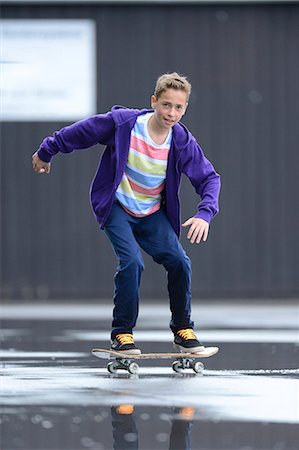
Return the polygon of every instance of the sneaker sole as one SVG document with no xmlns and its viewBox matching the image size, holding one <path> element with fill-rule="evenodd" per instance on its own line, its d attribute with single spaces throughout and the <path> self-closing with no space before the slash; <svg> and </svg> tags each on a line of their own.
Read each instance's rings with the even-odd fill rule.
<svg viewBox="0 0 299 450">
<path fill-rule="evenodd" d="M 205 348 L 204 346 L 200 346 L 189 348 L 183 347 L 175 343 L 174 342 L 174 347 L 181 353 L 197 353 L 202 352 L 206 349 Z"/>
<path fill-rule="evenodd" d="M 141 350 L 137 349 L 123 350 L 119 350 L 111 348 L 109 349 L 112 351 L 116 351 L 114 352 L 122 353 L 126 355 L 139 355 L 141 354 Z"/>
</svg>

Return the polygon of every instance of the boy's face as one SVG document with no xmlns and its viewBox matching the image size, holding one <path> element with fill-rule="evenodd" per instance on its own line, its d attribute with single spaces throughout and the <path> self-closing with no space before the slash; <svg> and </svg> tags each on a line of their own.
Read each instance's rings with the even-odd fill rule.
<svg viewBox="0 0 299 450">
<path fill-rule="evenodd" d="M 187 95 L 183 90 L 168 89 L 162 93 L 158 99 L 153 95 L 151 99 L 151 105 L 154 110 L 154 116 L 157 122 L 161 128 L 165 129 L 169 129 L 173 127 L 182 117 L 185 113 L 188 105 L 187 100 Z"/>
</svg>

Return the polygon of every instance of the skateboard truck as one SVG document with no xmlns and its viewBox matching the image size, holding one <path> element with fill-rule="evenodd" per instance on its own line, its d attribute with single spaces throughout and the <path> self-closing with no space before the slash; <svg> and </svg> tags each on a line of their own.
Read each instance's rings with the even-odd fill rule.
<svg viewBox="0 0 299 450">
<path fill-rule="evenodd" d="M 175 372 L 179 373 L 183 371 L 185 369 L 192 369 L 196 373 L 201 373 L 204 369 L 204 365 L 203 363 L 199 361 L 195 361 L 195 359 L 194 358 L 186 357 L 180 357 L 180 358 L 172 363 L 172 368 Z"/>
<path fill-rule="evenodd" d="M 132 362 L 130 359 L 116 358 L 116 360 L 108 363 L 107 368 L 108 371 L 113 374 L 117 372 L 117 370 L 122 369 L 127 371 L 131 374 L 137 374 L 139 370 L 139 366 L 136 362 Z"/>
</svg>

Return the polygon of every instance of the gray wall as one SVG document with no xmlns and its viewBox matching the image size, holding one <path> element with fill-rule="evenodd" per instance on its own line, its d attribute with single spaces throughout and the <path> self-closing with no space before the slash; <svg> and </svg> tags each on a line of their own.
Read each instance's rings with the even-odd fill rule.
<svg viewBox="0 0 299 450">
<path fill-rule="evenodd" d="M 138 107 L 148 106 L 156 77 L 166 71 L 175 70 L 188 75 L 193 85 L 193 91 L 188 112 L 184 120 L 222 176 L 221 212 L 212 225 L 208 243 L 197 247 L 189 245 L 183 232 L 182 242 L 193 262 L 193 297 L 229 298 L 297 296 L 299 291 L 298 260 L 298 210 L 299 26 L 299 5 L 280 5 L 116 6 L 84 5 L 2 6 L 2 18 L 93 18 L 97 24 L 98 112 L 105 112 L 114 104 Z M 99 231 L 89 206 L 88 189 L 102 151 L 100 147 L 55 158 L 50 176 L 38 176 L 31 171 L 31 156 L 44 138 L 66 123 L 3 123 L 1 127 L 2 283 L 2 299 L 33 299 L 110 298 L 112 294 L 113 274 L 116 260 L 103 232 Z M 144 274 L 142 288 L 143 297 L 166 297 L 166 277 L 164 271 L 145 256 L 147 268 Z M 181 193 L 184 220 L 195 213 L 197 199 L 188 183 L 184 179 Z"/>
</svg>

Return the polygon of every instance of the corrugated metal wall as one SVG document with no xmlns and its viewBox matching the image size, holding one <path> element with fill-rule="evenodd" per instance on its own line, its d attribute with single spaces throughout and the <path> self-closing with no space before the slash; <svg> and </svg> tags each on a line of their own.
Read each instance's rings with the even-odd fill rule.
<svg viewBox="0 0 299 450">
<path fill-rule="evenodd" d="M 175 70 L 187 75 L 194 86 L 189 109 L 184 120 L 222 176 L 221 213 L 213 222 L 208 243 L 197 247 L 191 246 L 183 235 L 182 241 L 193 262 L 193 297 L 291 297 L 299 294 L 298 254 L 299 204 L 298 200 L 299 84 L 299 5 L 145 6 L 56 5 L 32 6 L 2 6 L 2 18 L 92 18 L 97 23 L 98 112 L 105 112 L 114 104 L 139 107 L 147 106 L 157 76 L 163 72 Z M 102 150 L 98 147 L 54 159 L 51 176 L 37 176 L 31 170 L 31 155 L 45 137 L 66 123 L 2 123 L 1 130 L 2 185 L 2 297 L 6 299 L 89 298 L 107 298 L 111 297 L 115 259 L 104 233 L 99 231 L 89 206 L 88 190 Z M 143 276 L 142 292 L 144 297 L 166 297 L 166 277 L 163 269 L 145 257 L 147 268 Z M 197 199 L 185 179 L 182 186 L 183 219 L 194 214 Z"/>
</svg>

